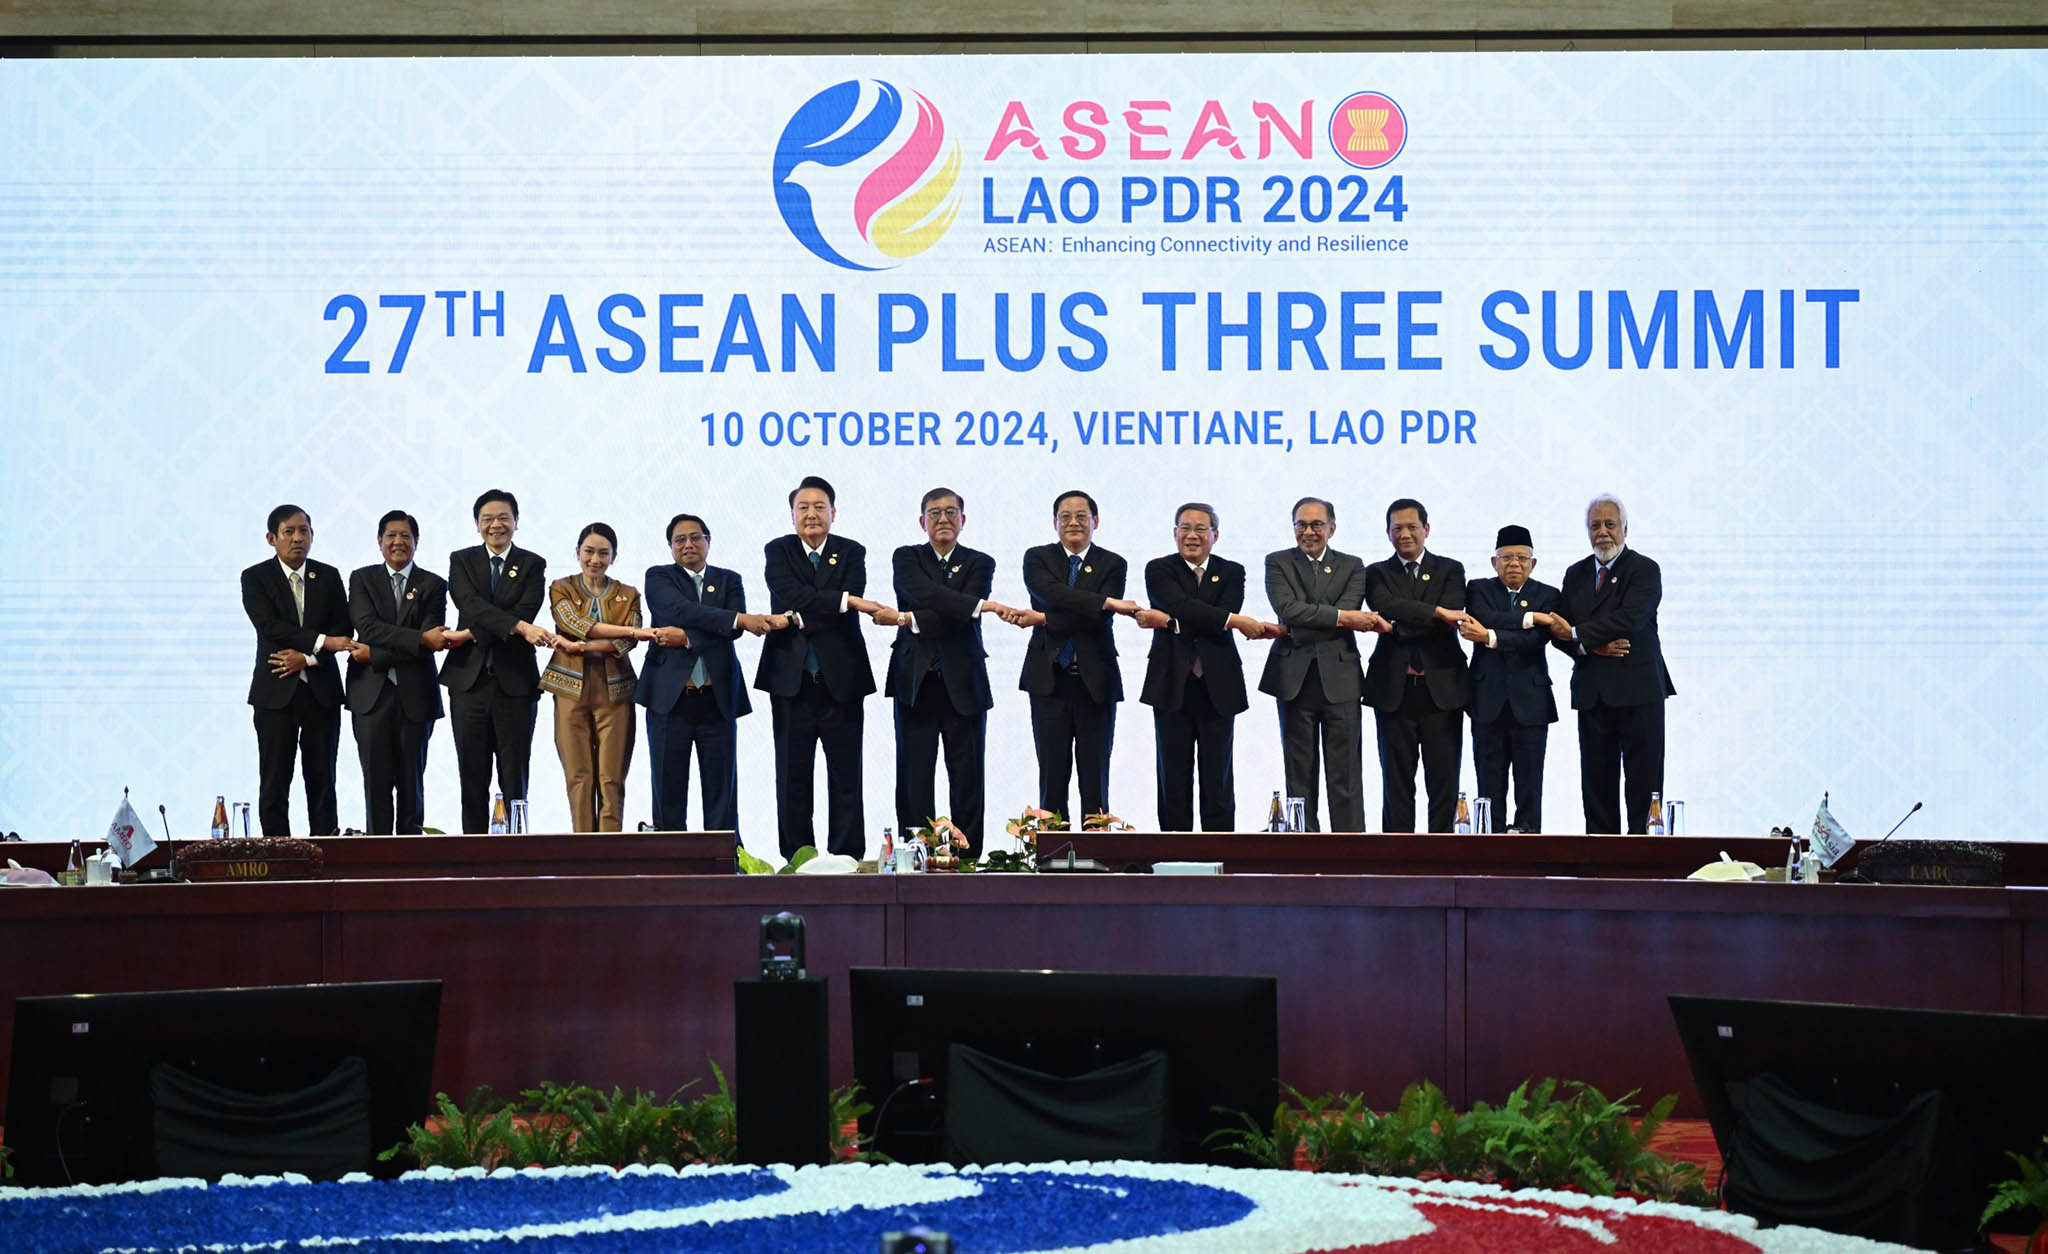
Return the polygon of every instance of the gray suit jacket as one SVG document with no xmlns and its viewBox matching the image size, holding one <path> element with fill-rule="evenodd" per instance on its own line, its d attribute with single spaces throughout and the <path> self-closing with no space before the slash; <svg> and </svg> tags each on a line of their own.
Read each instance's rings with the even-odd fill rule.
<svg viewBox="0 0 2048 1254">
<path fill-rule="evenodd" d="M 1357 633 L 1336 626 L 1339 611 L 1362 609 L 1365 600 L 1366 570 L 1362 558 L 1327 548 L 1319 561 L 1311 562 L 1295 547 L 1266 555 L 1265 577 L 1268 602 L 1289 633 L 1272 646 L 1258 689 L 1286 701 L 1298 697 L 1311 664 L 1316 666 L 1325 698 L 1334 702 L 1359 700 L 1363 689 Z"/>
</svg>

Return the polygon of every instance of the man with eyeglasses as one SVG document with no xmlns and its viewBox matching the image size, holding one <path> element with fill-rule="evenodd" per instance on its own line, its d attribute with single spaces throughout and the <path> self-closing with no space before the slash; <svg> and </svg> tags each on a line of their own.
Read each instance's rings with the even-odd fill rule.
<svg viewBox="0 0 2048 1254">
<path fill-rule="evenodd" d="M 965 524 L 964 497 L 950 488 L 934 487 L 920 501 L 919 524 L 928 542 L 898 547 L 893 554 L 893 584 L 898 605 L 873 615 L 878 625 L 898 627 L 884 690 L 893 701 L 896 738 L 896 815 L 899 832 L 925 826 L 935 815 L 937 761 L 943 741 L 949 795 L 948 816 L 967 839 L 969 857 L 979 858 L 984 840 L 986 718 L 993 704 L 981 631 L 982 614 L 1011 614 L 1011 608 L 989 600 L 996 566 L 992 556 L 957 543 Z"/>
<path fill-rule="evenodd" d="M 1019 686 L 1031 696 L 1032 724 L 1039 764 L 1039 806 L 1074 819 L 1076 829 L 1089 814 L 1108 812 L 1108 788 L 1116 703 L 1124 698 L 1112 627 L 1116 614 L 1135 615 L 1140 607 L 1124 596 L 1128 565 L 1123 557 L 1092 543 L 1100 512 L 1091 495 L 1077 490 L 1060 493 L 1053 505 L 1057 542 L 1028 549 L 1022 570 L 1031 605 L 1003 616 L 1007 622 L 1032 628 Z M 1080 816 L 1068 809 L 1070 779 L 1079 774 Z"/>
<path fill-rule="evenodd" d="M 1531 533 L 1519 524 L 1500 527 L 1491 564 L 1498 577 L 1469 580 L 1466 588 L 1467 614 L 1458 631 L 1473 647 L 1469 671 L 1472 685 L 1471 734 L 1478 795 L 1489 799 L 1495 820 L 1508 831 L 1541 832 L 1542 777 L 1549 727 L 1558 719 L 1548 667 L 1549 621 L 1561 602 L 1558 589 L 1531 578 L 1537 563 Z M 1508 821 L 1505 789 L 1512 769 L 1516 802 L 1512 825 Z"/>
<path fill-rule="evenodd" d="M 1246 572 L 1241 565 L 1212 553 L 1221 525 L 1213 505 L 1190 501 L 1175 511 L 1174 552 L 1147 563 L 1144 581 L 1149 605 L 1134 616 L 1139 626 L 1155 631 L 1141 698 L 1154 712 L 1158 828 L 1163 831 L 1194 831 L 1197 757 L 1200 764 L 1200 818 L 1203 831 L 1237 831 L 1233 766 L 1234 720 L 1248 705 L 1242 667 L 1232 630 L 1250 640 L 1278 634 L 1278 628 L 1241 613 Z"/>
<path fill-rule="evenodd" d="M 684 513 L 672 518 L 667 533 L 673 561 L 648 568 L 642 587 L 655 636 L 635 696 L 646 711 L 647 738 L 651 759 L 653 825 L 659 830 L 688 830 L 689 761 L 695 752 L 702 792 L 702 831 L 738 831 L 736 755 L 737 720 L 752 711 L 734 644 L 741 632 L 758 635 L 788 627 L 786 616 L 748 613 L 742 579 L 737 571 L 708 565 L 712 534 L 700 516 Z"/>
<path fill-rule="evenodd" d="M 1617 497 L 1604 493 L 1590 501 L 1584 518 L 1592 554 L 1567 568 L 1560 592 L 1560 610 L 1548 623 L 1554 645 L 1574 660 L 1571 703 L 1578 715 L 1582 799 L 1587 833 L 1645 833 L 1651 794 L 1662 791 L 1665 744 L 1665 700 L 1675 692 L 1661 652 L 1657 614 L 1662 595 L 1660 564 L 1628 546 L 1628 514 Z"/>
<path fill-rule="evenodd" d="M 551 643 L 554 634 L 536 623 L 548 587 L 545 558 L 512 543 L 519 521 L 517 500 L 510 492 L 491 488 L 473 503 L 473 516 L 481 544 L 451 552 L 447 576 L 449 599 L 458 613 L 458 630 L 445 635 L 451 651 L 439 677 L 449 691 L 451 729 L 458 763 L 462 832 L 479 833 L 489 831 L 493 766 L 499 789 L 508 800 L 526 799 L 532 737 L 540 692 L 537 647 Z"/>
<path fill-rule="evenodd" d="M 1328 547 L 1336 532 L 1335 506 L 1322 498 L 1303 497 L 1291 512 L 1296 547 L 1269 553 L 1265 558 L 1266 596 L 1285 632 L 1271 650 L 1258 689 L 1277 698 L 1287 796 L 1304 798 L 1306 830 L 1322 831 L 1318 807 L 1318 758 L 1327 779 L 1332 831 L 1365 831 L 1362 789 L 1362 677 L 1356 632 L 1392 629 L 1379 615 L 1365 610 L 1365 565 L 1361 558 Z"/>
</svg>

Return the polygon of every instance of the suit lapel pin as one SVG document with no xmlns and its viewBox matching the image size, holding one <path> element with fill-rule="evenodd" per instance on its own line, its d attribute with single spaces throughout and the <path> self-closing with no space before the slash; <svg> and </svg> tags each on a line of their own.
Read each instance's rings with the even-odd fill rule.
<svg viewBox="0 0 2048 1254">
<path fill-rule="evenodd" d="M 1324 565 L 1321 572 L 1327 575 L 1333 573 L 1332 567 L 1328 565 Z"/>
<path fill-rule="evenodd" d="M 950 569 L 950 573 L 956 574 L 960 572 L 962 566 L 955 564 Z"/>
<path fill-rule="evenodd" d="M 317 572 L 309 568 L 306 573 L 306 578 L 310 580 L 317 577 Z"/>
<path fill-rule="evenodd" d="M 417 594 L 417 589 L 408 589 L 405 599 L 408 601 L 414 600 Z"/>
<path fill-rule="evenodd" d="M 1083 569 L 1083 573 L 1092 573 L 1092 565 L 1084 565 Z"/>
<path fill-rule="evenodd" d="M 1431 578 L 1430 574 L 1425 572 L 1420 575 L 1420 579 L 1424 582 L 1428 582 Z"/>
<path fill-rule="evenodd" d="M 1529 604 L 1527 600 L 1524 599 L 1519 602 L 1519 605 L 1523 608 L 1527 608 Z"/>
<path fill-rule="evenodd" d="M 837 566 L 838 562 L 838 559 L 836 555 L 827 558 L 828 564 Z"/>
<path fill-rule="evenodd" d="M 512 566 L 507 569 L 505 577 L 509 579 L 518 577 L 519 570 L 517 566 Z"/>
<path fill-rule="evenodd" d="M 716 591 L 715 585 L 706 584 L 704 590 L 707 593 L 711 593 Z"/>
</svg>

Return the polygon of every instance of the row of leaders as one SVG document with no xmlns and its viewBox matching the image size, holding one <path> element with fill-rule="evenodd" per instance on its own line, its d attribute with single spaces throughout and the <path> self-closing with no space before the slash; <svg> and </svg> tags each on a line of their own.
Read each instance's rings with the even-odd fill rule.
<svg viewBox="0 0 2048 1254">
<path fill-rule="evenodd" d="M 785 856 L 808 844 L 858 858 L 866 848 L 861 775 L 867 698 L 876 691 L 862 620 L 896 632 L 883 688 L 895 723 L 895 820 L 906 831 L 936 816 L 937 762 L 946 763 L 948 814 L 977 856 L 984 840 L 987 714 L 994 704 L 982 632 L 991 620 L 1030 631 L 1019 687 L 1029 695 L 1040 808 L 1074 817 L 1110 811 L 1110 755 L 1123 684 L 1115 624 L 1122 617 L 1151 638 L 1140 698 L 1153 712 L 1160 830 L 1235 829 L 1234 721 L 1251 706 L 1238 639 L 1272 642 L 1256 688 L 1276 703 L 1287 794 L 1305 799 L 1307 830 L 1323 831 L 1321 784 L 1326 786 L 1330 831 L 1364 832 L 1363 710 L 1373 710 L 1381 772 L 1380 832 L 1415 831 L 1417 766 L 1426 789 L 1426 831 L 1452 831 L 1467 722 L 1479 791 L 1512 829 L 1544 831 L 1542 772 L 1550 727 L 1558 718 L 1547 658 L 1554 649 L 1570 658 L 1586 832 L 1642 832 L 1663 778 L 1665 699 L 1674 693 L 1659 643 L 1660 566 L 1628 545 L 1627 509 L 1613 494 L 1594 497 L 1583 516 L 1590 551 L 1554 586 L 1538 580 L 1530 530 L 1501 526 L 1486 578 L 1429 549 L 1429 511 L 1416 499 L 1395 499 L 1382 516 L 1390 554 L 1376 561 L 1336 549 L 1337 507 L 1305 496 L 1290 511 L 1294 543 L 1263 558 L 1270 622 L 1243 613 L 1247 568 L 1215 552 L 1222 522 L 1211 505 L 1191 501 L 1174 512 L 1174 551 L 1146 563 L 1136 597 L 1125 558 L 1095 543 L 1099 506 L 1085 490 L 1062 491 L 1052 502 L 1053 541 L 1023 554 L 1024 606 L 993 601 L 996 558 L 960 543 L 968 512 L 961 492 L 936 486 L 920 499 L 921 540 L 893 551 L 890 603 L 871 598 L 865 546 L 835 532 L 836 490 L 813 475 L 789 492 L 791 531 L 764 546 L 765 612 L 750 611 L 742 572 L 709 563 L 713 533 L 703 517 L 678 513 L 666 528 L 672 562 L 649 568 L 639 589 L 611 577 L 619 540 L 601 521 L 581 530 L 575 574 L 549 581 L 544 556 L 517 544 L 518 500 L 489 489 L 472 506 L 480 543 L 450 553 L 445 577 L 417 565 L 418 521 L 397 509 L 378 521 L 379 562 L 342 574 L 311 557 L 313 520 L 296 504 L 274 508 L 265 529 L 274 556 L 242 571 L 242 603 L 258 639 L 250 690 L 259 755 L 259 819 L 264 835 L 287 836 L 293 772 L 302 769 L 311 833 L 339 831 L 335 786 L 341 708 L 350 710 L 371 833 L 421 831 L 427 754 L 436 721 L 451 719 L 464 832 L 488 830 L 493 792 L 524 800 L 540 693 L 553 693 L 556 737 L 575 831 L 619 831 L 642 709 L 656 830 L 691 830 L 687 812 L 694 756 L 703 830 L 738 830 L 737 722 L 754 708 L 734 644 L 745 633 L 763 640 L 751 689 L 766 694 L 772 712 L 778 841 Z M 815 764 L 826 764 L 825 841 L 816 840 Z"/>
</svg>

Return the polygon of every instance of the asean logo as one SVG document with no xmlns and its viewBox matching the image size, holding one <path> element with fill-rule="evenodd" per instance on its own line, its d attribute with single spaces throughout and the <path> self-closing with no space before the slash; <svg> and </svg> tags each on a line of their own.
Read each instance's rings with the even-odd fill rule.
<svg viewBox="0 0 2048 1254">
<path fill-rule="evenodd" d="M 1332 150 L 1350 165 L 1363 169 L 1374 169 L 1388 164 L 1398 156 L 1405 146 L 1407 131 L 1405 114 L 1391 98 L 1379 92 L 1367 91 L 1350 95 L 1333 110 L 1330 122 L 1330 139 Z"/>
<path fill-rule="evenodd" d="M 842 82 L 817 93 L 794 112 L 777 143 L 773 166 L 773 190 L 783 220 L 796 239 L 819 258 L 850 270 L 886 270 L 931 248 L 948 230 L 960 208 L 961 149 L 957 140 L 948 140 L 939 110 L 919 92 L 904 93 L 890 83 L 864 79 Z"/>
</svg>

